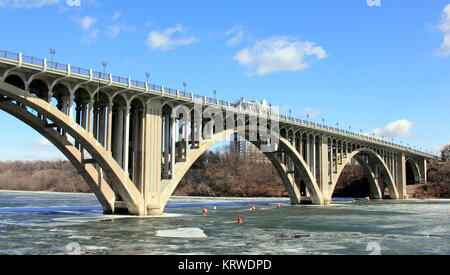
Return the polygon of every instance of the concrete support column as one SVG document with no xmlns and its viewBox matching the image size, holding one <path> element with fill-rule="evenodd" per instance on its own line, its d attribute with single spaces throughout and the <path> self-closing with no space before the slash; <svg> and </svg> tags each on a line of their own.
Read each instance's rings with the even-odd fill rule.
<svg viewBox="0 0 450 275">
<path fill-rule="evenodd" d="M 312 142 L 312 173 L 315 179 L 316 178 L 317 180 L 316 173 L 317 169 L 316 168 L 316 138 L 314 135 Z"/>
<path fill-rule="evenodd" d="M 338 162 L 338 145 L 337 140 L 334 148 L 334 152 L 333 155 L 335 159 L 334 158 L 333 165 L 333 173 L 337 173 Z"/>
<path fill-rule="evenodd" d="M 93 134 L 93 120 L 94 112 L 93 114 L 94 104 L 95 103 L 94 99 L 91 99 L 89 103 L 88 120 L 88 129 L 87 129 L 90 134 Z"/>
<path fill-rule="evenodd" d="M 51 103 L 53 96 L 53 92 L 49 91 L 47 99 L 47 102 L 51 104 Z"/>
<path fill-rule="evenodd" d="M 123 154 L 124 158 L 123 163 L 124 161 L 124 171 L 126 175 L 129 175 L 129 151 L 130 127 L 130 108 L 129 104 L 126 105 L 124 116 L 124 144 L 123 148 L 124 152 Z"/>
<path fill-rule="evenodd" d="M 310 170 L 311 170 L 311 152 L 309 135 L 307 135 L 306 138 L 305 142 L 306 144 L 305 143 L 306 147 L 305 145 L 306 150 L 305 155 L 306 156 L 305 160 Z"/>
<path fill-rule="evenodd" d="M 329 184 L 332 185 L 334 180 L 334 155 L 333 140 L 331 140 L 329 152 L 330 159 L 329 160 Z"/>
<path fill-rule="evenodd" d="M 171 153 L 170 161 L 171 165 L 170 166 L 171 174 L 173 177 L 174 173 L 174 170 L 176 162 L 176 141 L 177 131 L 176 122 L 177 122 L 176 118 L 172 118 L 171 129 L 171 150 L 170 155 Z"/>
<path fill-rule="evenodd" d="M 94 114 L 93 121 L 93 135 L 95 139 L 99 140 L 99 121 L 99 108 L 97 107 L 98 108 L 94 108 L 93 113 Z"/>
<path fill-rule="evenodd" d="M 329 190 L 332 183 L 331 174 L 332 176 L 332 170 L 330 170 L 329 157 L 329 151 L 328 136 L 322 136 L 320 146 L 320 167 L 319 184 L 323 199 L 323 204 L 331 204 L 331 198 L 332 194 L 330 194 Z"/>
<path fill-rule="evenodd" d="M 74 98 L 72 97 L 69 98 L 68 107 L 68 115 L 73 122 L 74 117 L 73 119 L 73 108 Z"/>
<path fill-rule="evenodd" d="M 396 180 L 397 189 L 399 194 L 399 199 L 407 199 L 407 189 L 406 168 L 406 158 L 405 156 L 402 152 L 397 158 L 396 160 L 397 164 L 397 176 L 395 180 Z"/>
<path fill-rule="evenodd" d="M 112 129 L 113 111 L 113 103 L 109 103 L 107 107 L 108 111 L 107 118 L 107 130 L 106 128 L 107 133 L 106 150 L 110 153 L 112 153 Z"/>
<path fill-rule="evenodd" d="M 104 147 L 106 146 L 105 142 L 106 130 L 105 132 L 106 124 L 105 126 L 106 120 L 106 106 L 102 106 L 100 112 L 100 117 L 99 122 L 100 120 L 99 126 L 100 124 L 99 131 L 99 138 L 100 144 Z"/>
<path fill-rule="evenodd" d="M 81 126 L 86 130 L 88 130 L 87 127 L 88 114 L 87 112 L 88 102 L 84 102 L 83 104 L 82 102 L 82 106 L 81 115 L 82 115 Z"/>
<path fill-rule="evenodd" d="M 190 129 L 189 125 L 189 121 L 184 121 L 183 130 L 183 134 L 182 141 L 183 139 L 182 146 L 183 150 L 184 148 L 184 152 L 182 149 L 182 152 L 180 156 L 180 157 L 184 162 L 187 158 L 187 157 L 189 149 L 189 135 L 190 137 L 189 129 Z"/>
<path fill-rule="evenodd" d="M 427 184 L 427 176 L 428 178 L 427 172 L 428 166 L 427 161 L 428 160 L 424 159 L 423 160 L 419 162 L 420 176 L 421 177 L 420 182 L 422 184 Z"/>
<path fill-rule="evenodd" d="M 170 117 L 168 114 L 164 119 L 164 175 L 167 176 L 170 174 L 170 156 L 169 152 L 170 148 Z"/>
<path fill-rule="evenodd" d="M 117 116 L 117 122 L 116 132 L 115 137 L 116 135 L 116 147 L 115 151 L 117 156 L 116 155 L 116 159 L 119 165 L 123 168 L 124 168 L 123 156 L 123 152 L 124 134 L 123 136 L 124 130 L 124 113 L 125 111 L 123 107 L 122 107 L 118 109 Z"/>
<path fill-rule="evenodd" d="M 395 180 L 397 172 L 396 163 L 396 156 L 394 153 L 392 156 L 392 174 Z"/>
<path fill-rule="evenodd" d="M 144 115 L 143 148 L 144 146 L 143 155 L 143 168 L 144 172 L 143 179 L 143 195 L 147 214 L 152 215 L 162 214 L 163 210 L 161 194 L 162 190 L 161 181 L 162 145 L 163 141 L 162 139 L 163 135 L 162 114 L 162 103 L 158 101 L 153 101 L 146 104 Z"/>
<path fill-rule="evenodd" d="M 299 150 L 300 155 L 304 158 L 303 137 L 303 133 L 300 133 L 299 145 L 300 151 Z"/>
</svg>

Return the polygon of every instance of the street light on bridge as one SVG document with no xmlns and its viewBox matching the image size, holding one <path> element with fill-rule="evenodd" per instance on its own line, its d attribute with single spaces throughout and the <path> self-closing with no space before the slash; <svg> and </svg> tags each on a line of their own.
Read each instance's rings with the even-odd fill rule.
<svg viewBox="0 0 450 275">
<path fill-rule="evenodd" d="M 145 73 L 146 77 L 146 81 L 148 84 L 148 81 L 151 75 L 151 73 L 147 72 Z"/>
<path fill-rule="evenodd" d="M 106 74 L 107 61 L 102 61 L 103 71 L 103 75 L 107 75 Z"/>
<path fill-rule="evenodd" d="M 185 94 L 186 92 L 186 90 L 187 82 L 183 82 L 184 92 Z"/>
<path fill-rule="evenodd" d="M 56 53 L 56 49 L 51 48 L 50 50 L 50 54 L 52 55 L 51 61 L 53 62 L 53 58 Z"/>
</svg>

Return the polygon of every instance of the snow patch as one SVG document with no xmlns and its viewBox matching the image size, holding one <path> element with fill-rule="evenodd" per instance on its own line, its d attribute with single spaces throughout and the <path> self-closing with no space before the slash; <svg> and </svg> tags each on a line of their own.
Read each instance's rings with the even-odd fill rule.
<svg viewBox="0 0 450 275">
<path fill-rule="evenodd" d="M 203 230 L 199 228 L 179 228 L 175 230 L 162 230 L 156 231 L 156 236 L 160 237 L 173 238 L 207 238 L 207 237 Z"/>
</svg>

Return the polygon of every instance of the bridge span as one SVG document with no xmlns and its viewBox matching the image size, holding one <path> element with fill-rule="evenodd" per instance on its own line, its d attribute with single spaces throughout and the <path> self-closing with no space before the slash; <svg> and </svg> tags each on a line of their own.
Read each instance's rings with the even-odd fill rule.
<svg viewBox="0 0 450 275">
<path fill-rule="evenodd" d="M 275 167 L 285 186 L 292 204 L 299 204 L 306 200 L 318 205 L 328 205 L 343 169 L 350 161 L 355 160 L 362 166 L 369 180 L 372 199 L 407 199 L 406 184 L 407 165 L 412 170 L 416 184 L 426 184 L 427 174 L 427 161 L 437 157 L 424 152 L 372 137 L 274 113 L 268 108 L 241 105 L 237 106 L 224 101 L 117 76 L 6 51 L 0 51 L 0 109 L 14 116 L 37 131 L 58 148 L 79 171 L 99 200 L 105 213 L 114 214 L 150 215 L 161 214 L 178 184 L 196 160 L 206 151 L 220 141 L 232 135 L 238 135 L 248 140 L 260 148 Z"/>
</svg>

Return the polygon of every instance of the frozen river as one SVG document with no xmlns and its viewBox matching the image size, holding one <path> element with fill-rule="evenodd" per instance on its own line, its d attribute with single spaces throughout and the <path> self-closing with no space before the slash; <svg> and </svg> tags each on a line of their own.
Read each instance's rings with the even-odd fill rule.
<svg viewBox="0 0 450 275">
<path fill-rule="evenodd" d="M 275 207 L 275 203 L 283 203 L 287 199 L 198 198 L 182 197 L 172 198 L 164 216 L 158 217 L 104 216 L 95 196 L 87 194 L 73 194 L 10 192 L 0 192 L 0 254 L 161 254 L 178 255 L 191 254 L 198 255 L 287 254 L 291 255 L 312 254 L 450 254 L 450 201 L 415 200 L 409 201 L 385 201 L 355 204 L 340 202 L 327 207 L 307 206 L 291 206 L 284 203 L 280 209 Z M 204 217 L 202 211 L 204 207 L 208 208 L 208 215 Z M 236 223 L 239 216 L 243 216 L 243 224 Z M 257 211 L 250 211 L 251 205 L 256 205 Z"/>
</svg>

